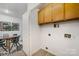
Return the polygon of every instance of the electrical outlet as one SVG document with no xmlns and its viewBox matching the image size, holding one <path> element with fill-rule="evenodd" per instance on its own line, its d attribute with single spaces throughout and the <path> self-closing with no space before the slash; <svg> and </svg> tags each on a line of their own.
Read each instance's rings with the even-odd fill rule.
<svg viewBox="0 0 79 59">
<path fill-rule="evenodd" d="M 45 47 L 45 49 L 48 49 L 48 47 Z"/>
<path fill-rule="evenodd" d="M 64 34 L 64 37 L 67 38 L 71 38 L 71 34 Z"/>
</svg>

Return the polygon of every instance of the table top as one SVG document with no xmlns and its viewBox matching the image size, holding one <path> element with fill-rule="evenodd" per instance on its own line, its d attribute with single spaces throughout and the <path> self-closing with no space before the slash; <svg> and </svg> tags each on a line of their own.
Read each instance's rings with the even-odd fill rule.
<svg viewBox="0 0 79 59">
<path fill-rule="evenodd" d="M 0 39 L 8 40 L 9 38 L 9 40 L 15 38 L 16 38 L 20 36 L 11 36 L 9 37 L 0 37 Z"/>
</svg>

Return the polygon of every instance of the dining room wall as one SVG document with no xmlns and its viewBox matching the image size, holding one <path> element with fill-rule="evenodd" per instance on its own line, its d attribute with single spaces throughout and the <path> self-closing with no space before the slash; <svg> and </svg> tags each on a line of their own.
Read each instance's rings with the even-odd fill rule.
<svg viewBox="0 0 79 59">
<path fill-rule="evenodd" d="M 0 36 L 2 36 L 3 34 L 9 34 L 9 36 L 12 36 L 13 34 L 18 34 L 18 35 L 21 35 L 21 24 L 22 22 L 20 18 L 17 18 L 17 17 L 6 16 L 8 15 L 0 14 L 0 22 L 11 22 L 11 23 L 18 23 L 19 24 L 19 31 L 0 31 Z M 21 38 L 20 38 L 21 39 Z M 22 40 L 21 40 L 22 41 Z"/>
</svg>

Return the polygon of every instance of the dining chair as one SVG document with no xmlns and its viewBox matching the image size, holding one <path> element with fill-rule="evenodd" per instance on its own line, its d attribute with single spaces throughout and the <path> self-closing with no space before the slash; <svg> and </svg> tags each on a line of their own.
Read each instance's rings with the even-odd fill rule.
<svg viewBox="0 0 79 59">
<path fill-rule="evenodd" d="M 10 41 L 5 38 L 8 38 L 9 36 L 9 34 L 3 34 L 3 38 L 4 38 L 6 42 L 5 46 L 9 48 L 10 44 L 9 46 Z"/>
<path fill-rule="evenodd" d="M 5 40 L 4 39 L 0 39 L 0 48 L 1 46 L 4 50 L 5 51 L 7 52 L 7 49 L 5 47 Z"/>
<path fill-rule="evenodd" d="M 18 50 L 18 46 L 22 45 L 19 43 L 19 40 L 20 36 L 14 34 L 13 36 L 15 37 L 12 39 L 12 45 L 10 50 L 12 50 L 13 46 L 16 46 L 17 51 Z"/>
</svg>

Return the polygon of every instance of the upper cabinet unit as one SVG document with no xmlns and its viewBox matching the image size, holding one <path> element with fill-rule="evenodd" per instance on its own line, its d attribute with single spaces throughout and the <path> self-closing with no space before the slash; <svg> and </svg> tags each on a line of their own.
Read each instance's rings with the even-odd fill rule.
<svg viewBox="0 0 79 59">
<path fill-rule="evenodd" d="M 39 24 L 43 24 L 57 22 L 71 20 L 75 20 L 79 18 L 79 3 L 53 3 L 51 4 L 47 4 L 44 8 L 40 9 L 39 13 L 38 11 L 38 16 Z"/>
<path fill-rule="evenodd" d="M 52 10 L 53 22 L 61 21 L 64 20 L 64 3 L 53 3 Z"/>
<path fill-rule="evenodd" d="M 75 18 L 79 18 L 79 3 L 65 3 L 65 19 L 69 19 L 67 20 Z"/>
<path fill-rule="evenodd" d="M 48 23 L 52 22 L 53 18 L 52 17 L 52 10 L 51 6 L 52 8 L 51 4 L 48 4 L 44 9 L 44 13 L 45 11 L 44 16 L 45 20 L 44 18 L 44 23 Z"/>
<path fill-rule="evenodd" d="M 50 23 L 52 20 L 52 16 L 51 12 L 52 14 L 51 4 L 47 4 L 44 8 L 39 11 L 38 12 L 38 23 L 41 24 Z"/>
<path fill-rule="evenodd" d="M 38 22 L 39 24 L 43 24 L 44 22 L 44 10 L 43 9 L 39 11 L 38 14 Z"/>
</svg>

